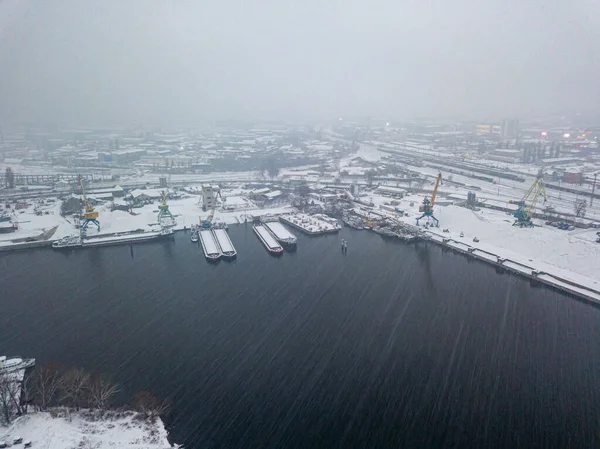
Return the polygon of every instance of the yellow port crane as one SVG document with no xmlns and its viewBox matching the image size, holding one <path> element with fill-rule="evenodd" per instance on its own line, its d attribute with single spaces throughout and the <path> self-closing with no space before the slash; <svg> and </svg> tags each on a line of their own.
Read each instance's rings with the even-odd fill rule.
<svg viewBox="0 0 600 449">
<path fill-rule="evenodd" d="M 100 224 L 97 218 L 99 216 L 98 212 L 94 210 L 94 207 L 90 203 L 87 198 L 85 192 L 83 178 L 80 173 L 77 178 L 81 188 L 84 207 L 83 222 L 81 226 L 81 231 L 84 232 L 87 230 L 89 223 L 96 225 L 99 232 L 100 228 Z"/>
<path fill-rule="evenodd" d="M 531 219 L 539 199 L 542 197 L 545 204 L 547 200 L 546 192 L 543 180 L 543 171 L 540 169 L 533 184 L 530 187 L 520 201 L 509 201 L 513 204 L 517 204 L 518 210 L 513 214 L 516 219 L 512 226 L 527 227 L 533 227 L 533 223 Z"/>
<path fill-rule="evenodd" d="M 433 208 L 437 194 L 438 189 L 442 182 L 442 175 L 439 171 L 434 189 L 432 194 L 431 201 L 428 197 L 424 198 L 423 203 L 419 208 L 419 211 L 423 213 L 416 221 L 417 225 L 419 224 L 419 220 L 426 217 L 428 221 L 430 219 L 434 221 L 435 226 L 439 226 L 439 222 L 437 218 L 433 214 Z"/>
</svg>

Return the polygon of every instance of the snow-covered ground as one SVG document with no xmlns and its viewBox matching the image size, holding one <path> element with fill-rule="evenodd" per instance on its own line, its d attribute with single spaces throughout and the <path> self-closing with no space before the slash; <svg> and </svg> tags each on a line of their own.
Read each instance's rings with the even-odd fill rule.
<svg viewBox="0 0 600 449">
<path fill-rule="evenodd" d="M 10 445 L 15 437 L 19 437 L 32 442 L 32 448 L 55 449 L 80 448 L 107 449 L 121 448 L 142 449 L 164 449 L 172 447 L 167 440 L 167 433 L 160 418 L 153 423 L 146 420 L 140 419 L 136 412 L 125 412 L 118 414 L 109 411 L 104 419 L 94 419 L 95 414 L 87 411 L 75 412 L 63 412 L 38 412 L 25 415 L 14 421 L 10 427 L 4 428 L 0 427 L 0 440 Z M 13 447 L 23 447 L 21 444 Z"/>
<path fill-rule="evenodd" d="M 53 240 L 80 232 L 75 227 L 70 218 L 66 219 L 60 215 L 60 202 L 56 201 L 42 210 L 49 210 L 49 215 L 36 215 L 33 205 L 16 215 L 20 228 L 15 232 L 7 234 L 0 234 L 0 246 L 10 246 L 14 241 L 31 237 L 38 237 L 47 231 L 48 235 L 52 229 L 57 228 L 49 238 Z M 134 216 L 128 212 L 119 210 L 111 211 L 111 204 L 107 202 L 95 208 L 99 213 L 100 231 L 93 225 L 88 226 L 87 236 L 94 236 L 118 233 L 141 229 L 147 231 L 159 229 L 158 216 L 158 203 L 147 205 L 143 207 L 133 209 Z M 250 220 L 252 215 L 279 214 L 295 210 L 287 205 L 280 205 L 273 207 L 259 208 L 251 201 L 232 196 L 226 199 L 226 204 L 237 208 L 232 211 L 215 210 L 213 222 L 225 222 L 229 224 L 243 223 L 245 219 Z M 209 217 L 210 212 L 202 210 L 198 195 L 169 201 L 169 208 L 177 223 L 174 229 L 182 229 L 201 222 Z"/>
<path fill-rule="evenodd" d="M 534 221 L 541 226 L 530 228 L 513 227 L 514 217 L 503 212 L 485 209 L 476 212 L 465 208 L 453 205 L 443 207 L 436 204 L 433 211 L 439 222 L 439 228 L 430 228 L 430 232 L 464 242 L 469 245 L 530 266 L 534 266 L 539 270 L 554 274 L 600 291 L 600 244 L 595 242 L 597 229 L 577 229 L 573 231 L 564 231 L 544 224 L 538 220 Z M 419 214 L 418 209 L 424 195 L 410 195 L 398 201 L 396 208 L 407 213 L 409 217 L 402 217 L 401 220 L 414 225 Z M 373 196 L 372 201 L 377 205 L 390 202 L 389 198 Z M 473 242 L 474 237 L 478 238 L 480 242 Z M 448 229 L 449 233 L 444 233 L 442 229 Z M 459 237 L 462 230 L 464 237 Z"/>
<path fill-rule="evenodd" d="M 38 208 L 42 211 L 42 215 L 36 215 L 34 202 L 31 202 L 29 208 L 16 211 L 10 211 L 13 223 L 17 223 L 19 229 L 15 232 L 4 234 L 0 234 L 0 246 L 9 244 L 14 240 L 30 238 L 36 238 L 47 232 L 47 237 L 53 239 L 72 232 L 73 226 L 69 221 L 60 215 L 60 201 L 40 206 Z M 51 233 L 52 229 L 57 227 L 55 232 Z"/>
</svg>

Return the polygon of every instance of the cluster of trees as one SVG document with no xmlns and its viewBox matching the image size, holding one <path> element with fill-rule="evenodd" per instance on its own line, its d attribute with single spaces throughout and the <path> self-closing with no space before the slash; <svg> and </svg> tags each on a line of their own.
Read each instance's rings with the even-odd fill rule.
<svg viewBox="0 0 600 449">
<path fill-rule="evenodd" d="M 10 167 L 7 167 L 5 171 L 6 186 L 11 189 L 14 188 L 14 173 Z"/>
<path fill-rule="evenodd" d="M 587 201 L 584 199 L 577 199 L 574 204 L 574 210 L 576 217 L 580 218 L 584 218 L 586 214 L 587 210 Z"/>
<path fill-rule="evenodd" d="M 14 373 L 0 374 L 0 403 L 1 415 L 5 422 L 10 422 L 12 417 L 26 414 L 30 406 L 36 410 L 45 411 L 53 407 L 64 406 L 75 409 L 86 408 L 104 411 L 113 408 L 116 395 L 121 391 L 121 387 L 109 377 L 97 371 L 91 373 L 79 368 L 64 369 L 53 363 L 37 367 L 20 382 Z M 141 391 L 134 395 L 130 405 L 141 414 L 144 418 L 153 419 L 169 411 L 171 403 L 167 400 L 159 400 L 147 391 Z"/>
</svg>

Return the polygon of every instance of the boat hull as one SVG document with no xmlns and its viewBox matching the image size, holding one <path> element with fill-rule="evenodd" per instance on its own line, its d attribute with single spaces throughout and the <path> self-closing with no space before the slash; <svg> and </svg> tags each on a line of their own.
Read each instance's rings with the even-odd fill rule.
<svg viewBox="0 0 600 449">
<path fill-rule="evenodd" d="M 114 240 L 107 240 L 99 242 L 87 241 L 83 241 L 83 247 L 92 247 L 107 246 L 122 245 L 149 242 L 159 240 L 166 240 L 172 238 L 174 234 L 160 234 L 146 235 L 148 236 L 141 235 L 138 237 L 133 237 L 124 239 Z"/>
<path fill-rule="evenodd" d="M 264 237 L 258 229 L 264 230 L 268 233 L 271 232 L 266 230 L 263 225 L 254 225 L 253 229 L 255 233 L 265 248 L 271 255 L 276 256 L 281 256 L 283 253 L 283 248 L 277 242 L 274 236 Z M 265 238 L 269 239 L 269 238 L 273 240 L 270 245 Z"/>
</svg>

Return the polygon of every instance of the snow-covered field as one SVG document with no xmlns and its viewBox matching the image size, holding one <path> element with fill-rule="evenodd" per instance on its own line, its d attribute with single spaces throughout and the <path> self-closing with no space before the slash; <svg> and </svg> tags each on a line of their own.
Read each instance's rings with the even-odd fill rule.
<svg viewBox="0 0 600 449">
<path fill-rule="evenodd" d="M 10 445 L 15 437 L 21 437 L 24 441 L 31 440 L 32 448 L 53 449 L 69 449 L 74 448 L 89 449 L 111 449 L 120 448 L 143 449 L 164 449 L 172 447 L 167 440 L 167 433 L 160 418 L 152 423 L 147 420 L 141 420 L 136 412 L 126 412 L 119 414 L 109 413 L 108 417 L 101 419 L 93 419 L 94 414 L 86 411 L 72 412 L 53 412 L 54 418 L 50 412 L 38 412 L 25 415 L 17 419 L 7 428 L 0 427 L 0 440 Z M 13 447 L 23 447 L 21 444 Z"/>
</svg>

